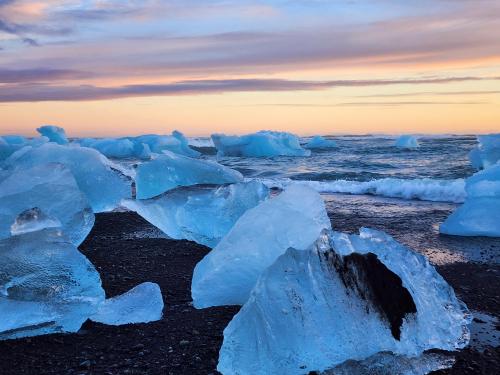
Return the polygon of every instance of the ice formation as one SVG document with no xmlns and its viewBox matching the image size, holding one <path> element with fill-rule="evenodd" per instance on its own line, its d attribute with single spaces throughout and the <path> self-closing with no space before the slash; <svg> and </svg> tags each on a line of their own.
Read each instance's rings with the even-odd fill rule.
<svg viewBox="0 0 500 375">
<path fill-rule="evenodd" d="M 61 164 L 50 163 L 37 165 L 26 169 L 15 170 L 0 182 L 0 239 L 11 236 L 11 225 L 16 233 L 22 230 L 23 225 L 19 224 L 13 226 L 17 216 L 26 210 L 35 216 L 46 215 L 48 221 L 43 226 L 56 226 L 57 221 L 65 234 L 76 247 L 86 238 L 94 223 L 94 215 L 86 197 L 80 190 L 70 170 Z"/>
<path fill-rule="evenodd" d="M 109 325 L 118 325 L 138 323 L 146 323 L 159 320 L 161 319 L 164 305 L 160 288 L 157 283 L 145 282 L 135 287 L 122 295 L 107 299 L 101 304 L 100 304 L 96 313 L 90 317 L 91 320 Z"/>
<path fill-rule="evenodd" d="M 144 135 L 132 138 L 128 138 L 132 141 L 137 144 L 146 144 L 153 153 L 160 153 L 163 151 L 170 151 L 182 155 L 192 157 L 199 157 L 200 153 L 196 151 L 189 147 L 188 141 L 182 133 L 178 131 L 173 131 L 172 135 L 168 136 L 164 135 Z"/>
<path fill-rule="evenodd" d="M 2 314 L 0 321 L 0 339 L 7 339 L 61 332 L 76 332 L 87 318 L 96 312 L 98 307 L 104 300 L 104 292 L 99 275 L 93 266 L 58 229 L 52 228 L 28 232 L 0 240 L 0 310 Z"/>
<path fill-rule="evenodd" d="M 191 188 L 177 189 L 150 200 L 126 200 L 122 202 L 123 206 L 136 212 L 161 230 L 168 236 L 175 239 L 187 239 L 213 248 L 226 234 L 245 211 L 256 206 L 268 196 L 269 190 L 262 184 L 254 181 L 213 188 L 195 187 Z"/>
<path fill-rule="evenodd" d="M 445 234 L 467 236 L 481 236 L 500 237 L 500 163 L 479 172 L 466 180 L 466 190 L 467 196 L 465 202 L 452 213 L 440 227 L 440 232 Z"/>
<path fill-rule="evenodd" d="M 242 136 L 229 136 L 222 134 L 212 134 L 212 140 L 218 151 L 218 156 L 268 157 L 279 156 L 309 156 L 311 152 L 302 148 L 300 145 L 298 137 L 290 133 L 269 131 L 261 131 L 256 133 Z"/>
<path fill-rule="evenodd" d="M 283 188 L 293 185 L 301 185 L 308 186 L 321 193 L 340 193 L 358 195 L 362 194 L 407 199 L 413 199 L 431 201 L 462 203 L 465 199 L 465 179 L 445 180 L 433 179 L 429 178 L 413 179 L 384 178 L 367 181 L 336 180 L 326 181 L 307 181 L 285 179 L 256 179 L 269 187 L 274 188 Z"/>
<path fill-rule="evenodd" d="M 199 308 L 222 305 L 240 305 L 245 303 L 259 275 L 290 247 L 298 249 L 306 249 L 315 241 L 323 229 L 332 227 L 326 212 L 323 200 L 319 194 L 312 189 L 302 186 L 292 186 L 276 197 L 265 201 L 244 213 L 229 232 L 210 253 L 205 256 L 196 266 L 194 271 L 191 289 L 194 307 Z"/>
<path fill-rule="evenodd" d="M 211 161 L 195 159 L 163 150 L 163 154 L 155 156 L 152 160 L 141 164 L 137 168 L 136 179 L 137 199 L 148 199 L 180 186 L 188 186 L 202 184 L 215 184 L 234 183 L 242 181 L 243 177 L 239 172 Z"/>
<path fill-rule="evenodd" d="M 489 135 L 482 135 L 477 137 L 478 141 L 478 145 L 469 153 L 469 158 L 473 167 L 479 169 L 487 168 L 495 164 L 500 161 L 500 134 L 491 134 Z"/>
<path fill-rule="evenodd" d="M 418 141 L 417 141 L 416 137 L 415 137 L 411 135 L 402 135 L 395 141 L 395 146 L 401 148 L 415 148 L 419 147 Z"/>
<path fill-rule="evenodd" d="M 49 125 L 38 127 L 37 130 L 41 135 L 46 137 L 48 138 L 50 142 L 55 142 L 55 143 L 63 145 L 68 143 L 68 140 L 66 136 L 65 131 L 63 128 L 55 126 Z"/>
<path fill-rule="evenodd" d="M 224 330 L 224 340 L 220 353 L 218 369 L 222 374 L 305 374 L 311 371 L 322 371 L 350 359 L 362 360 L 384 350 L 398 355 L 417 356 L 429 349 L 455 350 L 468 344 L 469 336 L 468 325 L 472 319 L 465 305 L 457 299 L 453 290 L 429 263 L 426 258 L 401 245 L 385 233 L 361 228 L 359 237 L 325 230 L 308 251 L 290 249 L 276 260 L 260 277 L 248 301 Z"/>
<path fill-rule="evenodd" d="M 89 148 L 76 146 L 64 146 L 53 143 L 48 143 L 36 148 L 32 147 L 25 148 L 14 154 L 5 161 L 6 166 L 10 169 L 23 169 L 30 168 L 37 165 L 51 163 L 59 163 L 64 165 L 70 169 L 80 189 L 86 196 L 94 212 L 100 212 L 112 210 L 119 204 L 122 199 L 131 197 L 131 182 L 117 171 L 112 169 L 111 164 L 107 158 L 95 150 Z"/>
<path fill-rule="evenodd" d="M 26 146 L 30 146 L 37 147 L 49 141 L 47 137 L 36 137 L 31 139 L 27 139 L 21 136 L 11 136 L 7 135 L 5 136 L 0 136 L 0 161 L 4 160 L 6 159 L 19 150 L 20 150 Z"/>
<path fill-rule="evenodd" d="M 312 138 L 306 143 L 304 147 L 308 149 L 322 149 L 338 147 L 335 141 L 328 139 L 325 138 L 321 136 L 317 135 Z"/>
</svg>

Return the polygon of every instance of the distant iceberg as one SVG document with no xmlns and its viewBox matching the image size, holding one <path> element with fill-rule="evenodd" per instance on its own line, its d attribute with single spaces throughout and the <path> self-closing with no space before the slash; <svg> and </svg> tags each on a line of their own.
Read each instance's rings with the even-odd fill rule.
<svg viewBox="0 0 500 375">
<path fill-rule="evenodd" d="M 80 189 L 86 196 L 94 212 L 105 212 L 116 208 L 122 199 L 131 197 L 131 181 L 116 170 L 112 169 L 112 165 L 107 158 L 94 149 L 72 145 L 64 146 L 53 143 L 46 143 L 39 147 L 25 147 L 12 155 L 5 161 L 5 166 L 10 170 L 30 168 L 37 165 L 51 163 L 57 163 L 65 165 L 72 173 Z M 47 199 L 58 199 L 55 197 L 47 197 Z"/>
<path fill-rule="evenodd" d="M 126 200 L 122 202 L 123 206 L 136 212 L 165 233 L 169 238 L 191 240 L 206 246 L 213 247 L 227 234 L 234 224 L 245 211 L 256 206 L 268 197 L 269 189 L 259 182 L 253 181 L 252 182 L 232 184 L 215 188 L 207 188 L 197 187 L 178 189 L 148 200 Z"/>
<path fill-rule="evenodd" d="M 331 224 L 326 212 L 323 200 L 319 194 L 311 189 L 303 186 L 292 186 L 276 197 L 267 200 L 245 212 L 219 244 L 196 265 L 193 275 L 191 291 L 194 305 L 197 308 L 224 305 L 244 304 L 260 274 L 290 247 L 305 249 L 312 244 L 324 228 L 330 228 Z"/>
<path fill-rule="evenodd" d="M 64 129 L 63 128 L 51 125 L 47 125 L 37 128 L 37 130 L 41 135 L 48 138 L 50 142 L 55 142 L 55 143 L 63 145 L 68 143 L 68 140 Z"/>
<path fill-rule="evenodd" d="M 260 157 L 287 156 L 309 156 L 311 152 L 302 148 L 300 145 L 298 137 L 290 133 L 269 131 L 261 131 L 256 133 L 240 136 L 229 136 L 222 134 L 212 134 L 212 140 L 218 151 L 218 156 Z"/>
<path fill-rule="evenodd" d="M 402 135 L 395 141 L 395 146 L 399 148 L 415 148 L 419 147 L 419 142 L 418 144 L 417 138 L 411 135 Z"/>
<path fill-rule="evenodd" d="M 306 143 L 304 147 L 308 149 L 322 149 L 333 148 L 337 147 L 337 145 L 335 141 L 328 139 L 325 138 L 321 136 L 317 135 L 312 138 Z"/>
<path fill-rule="evenodd" d="M 500 163 L 479 172 L 466 180 L 466 190 L 467 196 L 464 204 L 457 208 L 440 226 L 440 232 L 445 234 L 467 236 L 481 236 L 500 237 Z"/>
<path fill-rule="evenodd" d="M 137 167 L 136 176 L 137 199 L 146 199 L 151 198 L 178 187 L 183 186 L 189 186 L 203 184 L 216 184 L 235 183 L 243 181 L 243 176 L 237 171 L 212 161 L 196 159 L 163 150 L 163 154 L 154 156 L 153 160 L 142 163 Z"/>
<path fill-rule="evenodd" d="M 482 169 L 487 168 L 495 164 L 500 161 L 500 134 L 491 134 L 489 135 L 481 135 L 477 137 L 478 141 L 478 145 L 469 153 L 469 158 L 471 163 L 474 168 L 478 169 Z"/>
<path fill-rule="evenodd" d="M 43 136 L 30 139 L 20 136 L 13 136 L 5 135 L 0 137 L 0 162 L 6 159 L 16 152 L 27 146 L 37 147 L 49 141 L 49 139 Z"/>
<path fill-rule="evenodd" d="M 224 331 L 224 339 L 217 369 L 223 374 L 305 374 L 311 371 L 322 371 L 348 360 L 362 360 L 380 352 L 386 352 L 413 357 L 429 349 L 455 350 L 466 346 L 469 340 L 468 325 L 472 319 L 466 307 L 426 258 L 401 245 L 385 233 L 362 228 L 359 236 L 329 231 L 324 231 L 309 250 L 288 249 L 261 275 L 248 300 Z"/>
</svg>

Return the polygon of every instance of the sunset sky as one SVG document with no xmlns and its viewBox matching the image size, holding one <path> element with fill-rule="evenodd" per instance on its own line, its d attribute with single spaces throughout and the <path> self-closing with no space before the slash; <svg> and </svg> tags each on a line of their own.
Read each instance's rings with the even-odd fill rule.
<svg viewBox="0 0 500 375">
<path fill-rule="evenodd" d="M 208 135 L 214 132 L 243 133 L 264 129 L 291 131 L 302 135 L 349 133 L 483 133 L 500 131 L 500 0 L 289 0 L 260 1 L 232 0 L 45 0 L 0 0 L 0 133 L 34 135 L 34 128 L 44 124 L 63 126 L 70 136 L 106 136 L 163 133 L 178 129 L 189 135 Z"/>
</svg>

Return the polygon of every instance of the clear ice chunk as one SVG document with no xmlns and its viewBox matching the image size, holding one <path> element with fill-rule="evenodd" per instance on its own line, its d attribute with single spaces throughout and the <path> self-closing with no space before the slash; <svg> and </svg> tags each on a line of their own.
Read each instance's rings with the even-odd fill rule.
<svg viewBox="0 0 500 375">
<path fill-rule="evenodd" d="M 39 207 L 35 207 L 30 209 L 29 209 L 22 212 L 17 216 L 14 222 L 11 226 L 11 235 L 18 235 L 30 232 L 38 231 L 47 228 L 59 228 L 62 226 L 60 221 L 58 219 L 47 216 Z"/>
<path fill-rule="evenodd" d="M 52 228 L 21 234 L 0 240 L 0 310 L 2 314 L 0 321 L 0 339 L 12 339 L 22 337 L 64 332 L 76 332 L 85 320 L 96 312 L 98 307 L 104 300 L 104 292 L 99 275 L 87 258 L 57 229 Z"/>
<path fill-rule="evenodd" d="M 477 137 L 478 144 L 469 154 L 469 158 L 473 167 L 477 169 L 482 169 L 490 167 L 500 161 L 500 134 L 491 134 L 487 135 L 481 135 Z"/>
<path fill-rule="evenodd" d="M 26 147 L 14 154 L 5 161 L 7 168 L 11 170 L 16 169 L 23 169 L 30 168 L 37 165 L 51 163 L 59 163 L 64 165 L 70 169 L 80 189 L 86 196 L 94 212 L 100 212 L 109 211 L 117 207 L 122 199 L 131 197 L 131 180 L 112 168 L 113 164 L 103 155 L 94 149 L 72 145 L 68 146 L 64 146 L 53 143 L 48 143 L 36 148 L 32 147 Z"/>
<path fill-rule="evenodd" d="M 326 213 L 324 202 L 320 195 L 310 188 L 303 186 L 292 186 L 276 197 L 269 199 L 246 211 L 238 220 L 226 236 L 219 242 L 217 246 L 196 265 L 193 276 L 191 289 L 194 307 L 201 308 L 223 305 L 241 305 L 245 303 L 260 274 L 290 247 L 301 249 L 306 249 L 316 240 L 323 229 L 331 227 L 330 221 Z"/>
<path fill-rule="evenodd" d="M 43 226 L 56 226 L 50 221 L 57 221 L 65 234 L 74 245 L 78 246 L 86 237 L 94 225 L 94 215 L 86 197 L 80 190 L 70 170 L 61 164 L 50 163 L 37 165 L 24 169 L 17 169 L 9 173 L 0 183 L 0 239 L 5 238 L 11 235 L 11 225 L 13 230 L 13 234 L 26 229 L 27 223 L 21 224 L 28 218 L 34 219 L 46 216 L 46 221 L 41 221 L 32 227 Z M 17 216 L 25 211 L 25 215 Z"/>
<path fill-rule="evenodd" d="M 99 307 L 96 313 L 90 317 L 91 320 L 109 325 L 118 325 L 138 323 L 146 323 L 162 319 L 162 313 L 164 305 L 160 288 L 158 284 L 149 282 L 145 282 L 133 288 L 124 294 L 111 298 L 105 300 Z"/>
<path fill-rule="evenodd" d="M 452 351 L 466 346 L 469 340 L 468 325 L 472 319 L 465 305 L 457 299 L 453 290 L 437 272 L 425 257 L 401 245 L 385 233 L 363 228 L 357 236 L 325 230 L 307 252 L 291 248 L 263 272 L 246 303 L 226 328 L 217 369 L 224 374 L 305 374 L 311 371 L 323 371 L 349 360 L 363 360 L 380 352 L 386 352 L 413 357 L 421 355 L 425 350 L 436 348 Z"/>
<path fill-rule="evenodd" d="M 243 176 L 237 171 L 212 161 L 196 159 L 163 150 L 163 154 L 157 155 L 150 161 L 142 163 L 137 167 L 136 180 L 136 193 L 138 199 L 146 199 L 154 197 L 163 193 L 181 186 L 187 186 L 203 184 L 221 184 L 242 182 Z"/>
<path fill-rule="evenodd" d="M 270 131 L 261 131 L 256 133 L 240 136 L 229 136 L 222 134 L 213 134 L 211 137 L 214 144 L 218 151 L 218 156 L 258 157 L 289 156 L 309 156 L 312 152 L 301 147 L 297 136 L 291 133 Z"/>
<path fill-rule="evenodd" d="M 136 212 L 171 238 L 191 240 L 203 245 L 214 247 L 226 234 L 245 211 L 256 206 L 268 196 L 270 190 L 259 182 L 253 181 L 214 188 L 196 187 L 177 189 L 154 198 L 147 200 L 124 200 L 121 205 Z"/>
</svg>

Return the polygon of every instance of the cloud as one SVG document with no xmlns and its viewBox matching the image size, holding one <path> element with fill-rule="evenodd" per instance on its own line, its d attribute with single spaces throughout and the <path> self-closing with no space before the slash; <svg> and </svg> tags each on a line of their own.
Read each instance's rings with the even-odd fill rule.
<svg viewBox="0 0 500 375">
<path fill-rule="evenodd" d="M 491 78 L 483 77 L 444 77 L 442 78 L 421 78 L 373 80 L 341 80 L 319 81 L 308 81 L 273 79 L 238 79 L 216 80 L 197 80 L 181 81 L 168 84 L 155 84 L 127 85 L 116 87 L 101 87 L 90 85 L 66 85 L 34 84 L 26 83 L 6 85 L 0 93 L 0 102 L 68 101 L 100 100 L 132 97 L 213 94 L 233 92 L 274 91 L 300 91 L 321 90 L 338 87 L 352 87 L 381 86 L 405 84 L 442 84 L 455 82 L 474 81 L 492 79 L 499 79 L 495 77 Z M 70 71 L 66 72 L 44 72 L 48 75 L 53 74 L 54 76 L 67 74 L 71 75 L 76 73 Z M 24 73 L 26 79 L 31 73 L 35 76 L 36 72 Z"/>
<path fill-rule="evenodd" d="M 431 91 L 423 92 L 415 92 L 392 94 L 383 94 L 361 95 L 357 95 L 354 97 L 361 98 L 377 98 L 400 97 L 423 96 L 459 96 L 482 95 L 491 95 L 500 94 L 500 91 L 494 90 L 487 90 L 479 91 L 455 91 L 435 92 Z"/>
<path fill-rule="evenodd" d="M 87 78 L 93 76 L 90 73 L 65 69 L 53 69 L 39 68 L 37 69 L 24 69 L 20 70 L 6 69 L 0 69 L 0 83 L 31 83 L 53 81 L 57 80 L 80 79 Z"/>
</svg>

